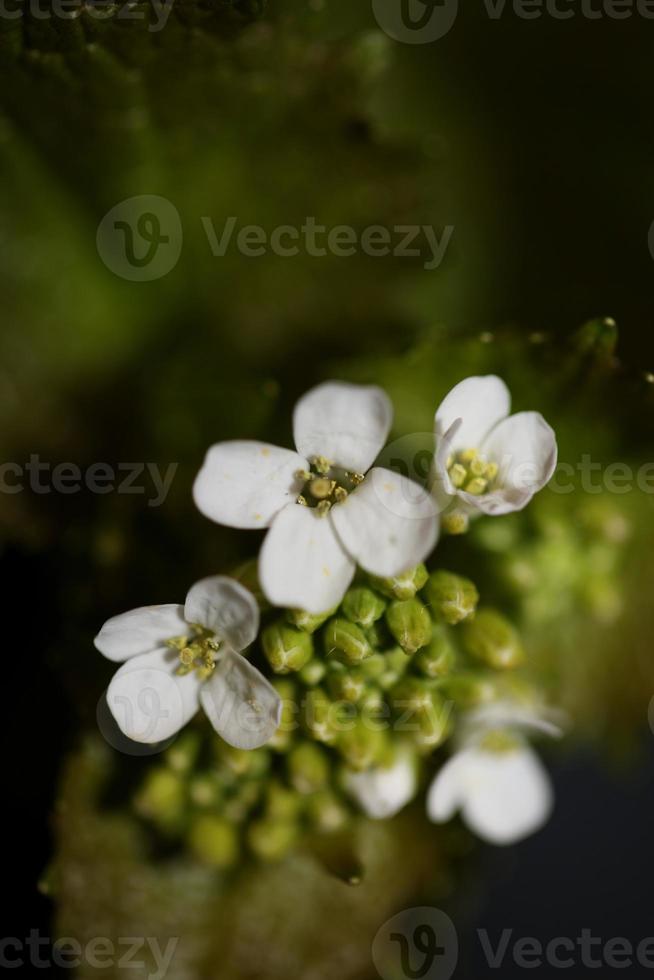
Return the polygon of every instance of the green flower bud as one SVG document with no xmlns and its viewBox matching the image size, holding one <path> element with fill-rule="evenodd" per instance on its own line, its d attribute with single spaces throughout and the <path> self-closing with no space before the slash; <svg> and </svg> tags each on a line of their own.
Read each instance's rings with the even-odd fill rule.
<svg viewBox="0 0 654 980">
<path fill-rule="evenodd" d="M 338 735 L 337 747 L 343 758 L 349 767 L 358 771 L 363 771 L 381 762 L 387 750 L 387 737 L 386 732 L 376 725 L 372 725 L 364 718 L 360 717 L 355 721 L 354 725 Z"/>
<path fill-rule="evenodd" d="M 277 780 L 272 780 L 267 784 L 264 810 L 267 819 L 285 821 L 293 821 L 299 813 L 302 803 L 301 798 L 296 791 L 290 789 Z"/>
<path fill-rule="evenodd" d="M 426 607 L 416 598 L 392 602 L 386 612 L 386 621 L 393 636 L 407 654 L 412 654 L 428 643 L 432 634 L 432 622 Z"/>
<path fill-rule="evenodd" d="M 297 838 L 299 830 L 297 825 L 293 822 L 263 818 L 251 824 L 247 831 L 247 842 L 252 852 L 262 861 L 277 861 L 282 859 L 292 847 Z"/>
<path fill-rule="evenodd" d="M 370 715 L 374 716 L 378 714 L 380 709 L 385 703 L 384 693 L 379 687 L 368 685 L 365 689 L 359 702 L 359 706 L 362 714 Z"/>
<path fill-rule="evenodd" d="M 224 783 L 218 778 L 217 773 L 211 773 L 202 773 L 198 774 L 191 779 L 189 787 L 189 795 L 192 803 L 197 806 L 203 808 L 218 808 L 224 795 Z"/>
<path fill-rule="evenodd" d="M 314 794 L 307 799 L 307 815 L 310 825 L 321 833 L 327 833 L 339 830 L 347 824 L 350 818 L 350 813 L 342 800 L 332 791 L 326 790 Z"/>
<path fill-rule="evenodd" d="M 264 774 L 270 766 L 270 758 L 266 749 L 250 750 L 238 749 L 228 744 L 218 736 L 214 741 L 214 746 L 218 760 L 223 764 L 226 770 L 238 777 L 256 777 Z"/>
<path fill-rule="evenodd" d="M 434 619 L 452 625 L 458 624 L 472 615 L 475 611 L 479 598 L 478 592 L 474 584 L 467 579 L 446 571 L 436 571 L 430 575 L 424 591 L 425 596 L 431 612 Z"/>
<path fill-rule="evenodd" d="M 273 682 L 273 686 L 281 699 L 282 705 L 280 724 L 274 735 L 266 745 L 270 748 L 280 752 L 286 751 L 291 743 L 294 732 L 298 725 L 298 690 L 294 681 L 277 678 Z"/>
<path fill-rule="evenodd" d="M 313 657 L 313 642 L 310 634 L 288 625 L 281 620 L 266 627 L 262 633 L 262 643 L 265 654 L 272 668 L 276 673 L 285 674 L 295 671 L 299 671 Z"/>
<path fill-rule="evenodd" d="M 441 700 L 436 691 L 433 683 L 423 678 L 412 676 L 403 678 L 400 682 L 393 687 L 390 693 L 390 702 L 395 714 L 407 716 L 427 715 L 433 712 Z"/>
<path fill-rule="evenodd" d="M 432 638 L 428 646 L 420 650 L 416 655 L 414 663 L 421 672 L 431 678 L 441 677 L 451 672 L 456 662 L 456 654 L 446 630 L 442 628 L 436 628 L 433 633 Z"/>
<path fill-rule="evenodd" d="M 300 794 L 308 794 L 316 791 L 325 788 L 329 781 L 330 769 L 329 761 L 323 750 L 313 742 L 303 742 L 294 747 L 288 755 L 287 762 L 290 783 Z"/>
<path fill-rule="evenodd" d="M 336 739 L 337 731 L 336 732 L 337 713 L 335 705 L 322 688 L 317 687 L 308 691 L 302 706 L 302 718 L 305 729 L 315 740 L 328 744 L 333 744 Z"/>
<path fill-rule="evenodd" d="M 381 578 L 370 576 L 370 580 L 373 587 L 391 599 L 406 600 L 413 598 L 424 585 L 427 580 L 428 574 L 423 563 L 394 577 L 386 578 Z"/>
<path fill-rule="evenodd" d="M 335 612 L 338 607 L 334 607 L 326 612 L 317 615 L 313 615 L 298 609 L 287 610 L 286 617 L 290 624 L 303 631 L 312 634 L 324 624 Z"/>
<path fill-rule="evenodd" d="M 385 620 L 379 620 L 364 630 L 364 634 L 369 644 L 373 650 L 382 650 L 393 643 L 393 639 L 387 626 Z"/>
<path fill-rule="evenodd" d="M 368 588 L 362 586 L 350 589 L 346 594 L 342 603 L 342 608 L 345 615 L 350 621 L 363 628 L 369 628 L 382 616 L 386 607 L 386 602 L 380 595 Z"/>
<path fill-rule="evenodd" d="M 324 631 L 324 639 L 326 654 L 337 656 L 339 660 L 352 665 L 358 664 L 371 654 L 371 648 L 364 634 L 360 628 L 345 618 L 336 618 L 329 621 Z"/>
<path fill-rule="evenodd" d="M 472 621 L 466 624 L 463 637 L 465 647 L 470 654 L 487 665 L 496 669 L 511 669 L 521 665 L 525 658 L 524 649 L 516 630 L 508 620 L 494 609 L 481 609 Z"/>
<path fill-rule="evenodd" d="M 458 709 L 468 710 L 482 704 L 488 703 L 494 699 L 497 693 L 494 679 L 486 675 L 469 672 L 462 672 L 447 677 L 438 682 L 438 690 L 443 698 L 453 702 Z"/>
<path fill-rule="evenodd" d="M 134 800 L 134 806 L 137 813 L 141 816 L 152 821 L 163 831 L 174 831 L 179 825 L 183 817 L 185 806 L 185 783 L 180 774 L 166 767 L 161 766 L 150 770 L 145 779 Z"/>
<path fill-rule="evenodd" d="M 191 852 L 202 862 L 218 868 L 225 868 L 235 865 L 239 855 L 239 846 L 237 830 L 230 822 L 223 818 L 212 814 L 202 814 L 194 818 L 188 831 L 187 840 Z"/>
<path fill-rule="evenodd" d="M 299 675 L 301 682 L 308 687 L 312 687 L 318 684 L 324 679 L 326 672 L 326 665 L 321 659 L 313 657 L 300 671 Z"/>
<path fill-rule="evenodd" d="M 439 708 L 427 714 L 421 714 L 416 717 L 417 729 L 412 733 L 414 744 L 422 754 L 429 754 L 449 737 L 453 728 L 453 721 L 451 705 L 443 702 Z"/>
<path fill-rule="evenodd" d="M 169 766 L 177 772 L 182 773 L 190 771 L 193 767 L 198 755 L 200 747 L 200 733 L 192 730 L 187 730 L 180 735 L 172 746 L 165 752 L 165 759 Z"/>
<path fill-rule="evenodd" d="M 384 670 L 377 679 L 378 686 L 384 691 L 388 691 L 397 683 L 404 673 L 409 662 L 406 654 L 401 647 L 396 647 L 383 655 L 385 664 Z"/>
<path fill-rule="evenodd" d="M 367 678 L 375 679 L 382 675 L 387 668 L 387 663 L 385 655 L 380 653 L 374 653 L 362 663 L 360 669 L 362 675 Z"/>
<path fill-rule="evenodd" d="M 356 669 L 337 671 L 331 671 L 328 682 L 329 692 L 335 700 L 343 700 L 354 703 L 358 702 L 364 693 L 366 688 L 366 678 L 361 669 Z"/>
<path fill-rule="evenodd" d="M 248 780 L 241 782 L 233 796 L 224 803 L 221 812 L 224 817 L 232 823 L 239 824 L 244 822 L 254 807 L 258 804 L 261 794 L 263 785 L 261 781 Z"/>
</svg>

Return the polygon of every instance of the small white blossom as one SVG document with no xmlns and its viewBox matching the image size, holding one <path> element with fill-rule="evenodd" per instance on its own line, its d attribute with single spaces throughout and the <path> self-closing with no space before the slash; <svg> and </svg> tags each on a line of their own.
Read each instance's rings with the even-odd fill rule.
<svg viewBox="0 0 654 980">
<path fill-rule="evenodd" d="M 189 591 L 184 605 L 172 604 L 143 607 L 108 619 L 95 639 L 95 647 L 108 659 L 123 663 L 114 676 L 107 691 L 108 706 L 122 732 L 136 742 L 155 743 L 172 737 L 195 715 L 201 704 L 214 728 L 223 739 L 237 748 L 252 749 L 265 744 L 275 733 L 280 721 L 281 699 L 263 675 L 238 652 L 252 643 L 258 633 L 259 617 L 257 604 L 250 592 L 237 582 L 227 577 L 217 576 L 199 581 Z"/>
<path fill-rule="evenodd" d="M 416 770 L 415 763 L 409 753 L 401 752 L 389 767 L 377 767 L 361 772 L 347 772 L 345 779 L 345 788 L 356 801 L 367 816 L 374 819 L 385 819 L 395 816 L 415 795 L 417 788 Z"/>
<path fill-rule="evenodd" d="M 432 478 L 432 490 L 443 511 L 460 515 L 462 519 L 479 512 L 491 515 L 500 515 L 523 509 L 536 493 L 545 486 L 553 474 L 557 460 L 557 445 L 554 431 L 538 412 L 523 412 L 510 415 L 511 398 L 508 388 L 498 376 L 469 377 L 457 384 L 442 401 L 435 415 L 436 448 Z"/>
<path fill-rule="evenodd" d="M 496 702 L 469 713 L 463 720 L 460 747 L 438 772 L 432 783 L 427 796 L 427 814 L 436 823 L 447 822 L 458 810 L 469 828 L 483 840 L 496 845 L 509 845 L 539 830 L 548 819 L 553 805 L 553 794 L 548 773 L 539 758 L 520 733 L 520 729 L 534 730 L 557 738 L 562 732 L 556 720 L 561 720 L 560 714 L 510 702 Z"/>
<path fill-rule="evenodd" d="M 435 545 L 438 532 L 437 507 L 427 491 L 406 478 L 372 464 L 383 447 L 391 425 L 393 408 L 386 394 L 378 387 L 327 381 L 306 393 L 294 407 L 293 426 L 297 452 L 254 441 L 230 441 L 212 446 L 194 484 L 194 499 L 201 512 L 218 523 L 239 528 L 269 528 L 259 559 L 259 576 L 263 591 L 271 603 L 319 614 L 339 604 L 350 583 L 357 564 L 374 575 L 392 577 L 423 561 Z"/>
</svg>

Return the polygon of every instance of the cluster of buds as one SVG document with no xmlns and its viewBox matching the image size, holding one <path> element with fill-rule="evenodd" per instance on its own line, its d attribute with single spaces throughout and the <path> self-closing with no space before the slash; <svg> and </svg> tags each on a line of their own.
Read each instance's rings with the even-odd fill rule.
<svg viewBox="0 0 654 980">
<path fill-rule="evenodd" d="M 165 837 L 183 841 L 197 858 L 222 869 L 238 864 L 246 854 L 262 860 L 280 859 L 305 833 L 342 831 L 361 810 L 350 788 L 352 775 L 388 769 L 400 756 L 415 773 L 415 792 L 427 771 L 427 757 L 456 732 L 458 715 L 507 696 L 507 689 L 520 683 L 512 670 L 522 664 L 525 654 L 514 626 L 495 609 L 480 607 L 478 591 L 470 580 L 443 569 L 429 573 L 423 564 L 397 577 L 385 580 L 361 573 L 336 609 L 317 617 L 298 610 L 263 609 L 264 621 L 255 656 L 272 679 L 282 703 L 281 723 L 267 746 L 251 751 L 235 750 L 199 724 L 183 733 L 146 777 L 135 796 L 135 810 Z M 240 577 L 256 592 L 254 563 L 240 570 Z"/>
</svg>

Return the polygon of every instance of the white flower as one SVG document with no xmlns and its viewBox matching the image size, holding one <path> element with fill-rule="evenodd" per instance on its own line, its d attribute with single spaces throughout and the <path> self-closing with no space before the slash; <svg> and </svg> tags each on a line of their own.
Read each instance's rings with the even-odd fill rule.
<svg viewBox="0 0 654 980">
<path fill-rule="evenodd" d="M 409 753 L 404 752 L 399 754 L 390 767 L 376 767 L 363 772 L 348 772 L 345 777 L 345 788 L 356 801 L 367 816 L 374 819 L 386 819 L 394 816 L 414 797 L 417 787 L 415 764 Z"/>
<path fill-rule="evenodd" d="M 545 486 L 553 474 L 557 460 L 556 434 L 538 412 L 523 412 L 510 415 L 510 394 L 506 385 L 499 377 L 491 376 L 469 377 L 455 386 L 440 404 L 435 417 L 436 449 L 434 463 L 432 489 L 443 511 L 450 505 L 450 510 L 465 516 L 478 512 L 493 515 L 501 515 L 524 508 L 536 493 Z"/>
<path fill-rule="evenodd" d="M 427 812 L 430 819 L 438 823 L 448 821 L 459 809 L 467 826 L 481 838 L 492 844 L 505 845 L 516 842 L 538 830 L 548 819 L 553 803 L 553 796 L 549 777 L 539 758 L 526 742 L 516 737 L 511 745 L 507 744 L 501 747 L 486 745 L 484 741 L 462 748 L 449 759 L 435 777 L 427 796 Z"/>
<path fill-rule="evenodd" d="M 267 742 L 275 732 L 280 722 L 281 699 L 265 677 L 239 653 L 256 638 L 259 621 L 258 607 L 251 593 L 237 582 L 227 577 L 215 576 L 197 582 L 187 594 L 185 605 L 170 604 L 142 607 L 112 618 L 105 623 L 94 641 L 98 650 L 111 661 L 125 661 L 115 674 L 107 691 L 108 706 L 123 733 L 137 742 L 155 743 L 172 737 L 193 717 L 201 704 L 214 728 L 230 745 L 245 749 L 257 748 Z"/>
<path fill-rule="evenodd" d="M 350 583 L 357 563 L 368 572 L 383 577 L 392 577 L 421 562 L 435 546 L 438 530 L 437 508 L 429 494 L 411 480 L 381 468 L 370 468 L 384 444 L 392 422 L 392 406 L 386 394 L 378 387 L 327 381 L 306 393 L 295 406 L 293 423 L 296 452 L 253 441 L 230 441 L 212 446 L 194 484 L 194 499 L 201 512 L 216 522 L 238 528 L 270 528 L 259 556 L 259 575 L 262 588 L 270 603 L 318 614 L 338 605 Z"/>
</svg>

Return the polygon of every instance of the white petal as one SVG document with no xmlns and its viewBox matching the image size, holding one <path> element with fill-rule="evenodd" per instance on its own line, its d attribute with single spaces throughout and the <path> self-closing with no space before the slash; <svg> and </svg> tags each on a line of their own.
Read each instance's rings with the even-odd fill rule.
<svg viewBox="0 0 654 980">
<path fill-rule="evenodd" d="M 299 452 L 308 457 L 322 456 L 342 467 L 362 473 L 367 471 L 383 447 L 392 423 L 393 411 L 391 401 L 380 387 L 356 385 L 342 382 L 326 382 L 310 390 L 296 403 L 293 420 L 295 444 Z"/>
<path fill-rule="evenodd" d="M 470 757 L 471 750 L 463 750 L 452 756 L 442 767 L 438 772 L 431 785 L 427 795 L 426 804 L 427 813 L 430 820 L 437 823 L 441 823 L 450 820 L 461 806 L 464 800 L 466 763 Z"/>
<path fill-rule="evenodd" d="M 233 527 L 247 529 L 266 528 L 279 511 L 300 493 L 304 481 L 296 477 L 297 472 L 307 468 L 307 461 L 293 451 L 254 441 L 229 441 L 217 444 L 210 448 L 193 486 L 193 495 L 197 507 L 204 515 L 218 523 Z"/>
<path fill-rule="evenodd" d="M 477 748 L 466 749 L 454 756 L 439 773 L 430 790 L 427 804 L 429 817 L 436 822 L 448 819 L 456 808 L 461 807 L 463 818 L 471 830 L 488 842 L 499 845 L 514 843 L 539 829 L 546 821 L 551 811 L 553 799 L 549 777 L 538 757 L 529 747 L 525 746 L 511 751 L 493 752 Z"/>
<path fill-rule="evenodd" d="M 374 768 L 364 772 L 347 772 L 345 779 L 345 788 L 352 795 L 366 815 L 374 819 L 387 819 L 398 813 L 414 796 L 417 788 L 415 768 L 413 762 L 408 754 L 401 754 L 393 765 L 387 768 Z"/>
<path fill-rule="evenodd" d="M 510 393 L 504 382 L 496 375 L 470 377 L 460 382 L 446 395 L 436 412 L 435 423 L 437 439 L 443 436 L 457 419 L 462 419 L 462 423 L 455 435 L 450 452 L 456 452 L 468 449 L 478 449 L 484 438 L 497 423 L 508 416 L 510 409 Z"/>
<path fill-rule="evenodd" d="M 199 706 L 198 698 L 200 683 L 195 672 L 179 677 L 175 672 L 179 662 L 175 651 L 158 650 L 135 657 L 120 667 L 112 679 L 107 692 L 107 703 L 121 731 L 128 737 L 138 742 L 151 744 L 165 740 L 175 734 L 193 717 Z"/>
<path fill-rule="evenodd" d="M 259 624 L 259 611 L 255 598 L 245 587 L 235 580 L 224 576 L 212 576 L 204 579 L 195 584 L 187 594 L 184 613 L 187 622 L 200 625 L 212 631 L 219 637 L 226 640 L 235 650 L 242 650 L 253 642 L 257 635 Z"/>
<path fill-rule="evenodd" d="M 97 649 L 110 660 L 120 662 L 137 655 L 149 652 L 163 644 L 167 639 L 186 634 L 187 625 L 184 619 L 182 606 L 178 604 L 164 604 L 138 608 L 126 613 L 115 616 L 107 621 L 93 641 Z"/>
<path fill-rule="evenodd" d="M 314 615 L 324 612 L 339 604 L 352 579 L 356 567 L 340 545 L 329 518 L 318 516 L 316 509 L 298 505 L 289 505 L 275 519 L 262 546 L 259 562 L 259 576 L 263 592 L 272 604 L 283 607 L 302 609 Z"/>
<path fill-rule="evenodd" d="M 375 468 L 369 472 L 365 480 L 345 501 L 334 506 L 329 515 L 346 552 L 366 571 L 384 577 L 394 576 L 414 566 L 424 560 L 434 547 L 438 536 L 437 507 L 432 497 L 416 483 L 403 476 L 382 468 Z"/>
<path fill-rule="evenodd" d="M 429 489 L 436 502 L 439 513 L 445 511 L 456 494 L 456 490 L 450 478 L 447 466 L 448 459 L 453 453 L 457 434 L 462 424 L 463 419 L 457 418 L 443 435 L 437 435 L 434 456 L 431 467 L 429 481 Z"/>
<path fill-rule="evenodd" d="M 228 650 L 208 681 L 201 688 L 200 701 L 213 727 L 224 740 L 234 747 L 242 749 L 255 749 L 267 743 L 276 731 L 280 723 L 282 702 L 276 691 L 261 673 L 243 657 L 234 651 Z"/>
<path fill-rule="evenodd" d="M 499 469 L 497 483 L 508 491 L 527 493 L 532 495 L 542 489 L 552 476 L 557 462 L 557 446 L 555 433 L 539 412 L 522 412 L 503 420 L 492 430 L 482 446 L 483 455 L 498 463 Z"/>
</svg>

